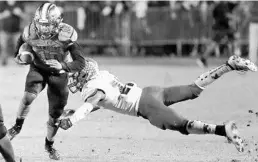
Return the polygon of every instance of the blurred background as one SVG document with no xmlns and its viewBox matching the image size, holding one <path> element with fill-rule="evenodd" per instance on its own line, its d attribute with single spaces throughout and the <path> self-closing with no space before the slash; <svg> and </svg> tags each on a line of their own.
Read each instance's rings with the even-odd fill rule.
<svg viewBox="0 0 258 162">
<path fill-rule="evenodd" d="M 247 1 L 146 1 L 78 1 L 72 1 L 60 0 L 58 1 L 49 1 L 58 4 L 64 15 L 64 22 L 69 24 L 75 28 L 79 35 L 79 42 L 87 55 L 96 56 L 124 56 L 128 57 L 143 56 L 192 57 L 197 58 L 204 53 L 212 43 L 216 45 L 209 55 L 212 57 L 228 57 L 234 53 L 243 56 L 249 56 L 248 40 L 249 34 L 249 26 L 255 13 L 253 10 L 257 2 Z M 37 7 L 42 3 L 47 1 L 0 1 L 0 27 L 1 33 L 0 37 L 2 65 L 7 65 L 6 57 L 11 57 L 18 34 L 22 31 L 23 27 L 30 22 Z M 7 10 L 11 12 L 17 12 L 19 16 L 12 14 L 5 16 Z M 18 13 L 17 7 L 20 11 Z"/>
</svg>

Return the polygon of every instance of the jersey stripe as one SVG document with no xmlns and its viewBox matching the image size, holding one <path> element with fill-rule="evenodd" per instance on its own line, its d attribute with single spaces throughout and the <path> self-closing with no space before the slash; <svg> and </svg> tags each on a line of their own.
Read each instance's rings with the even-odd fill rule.
<svg viewBox="0 0 258 162">
<path fill-rule="evenodd" d="M 74 33 L 74 28 L 72 31 L 72 35 L 71 33 L 70 39 L 71 39 Z"/>
</svg>

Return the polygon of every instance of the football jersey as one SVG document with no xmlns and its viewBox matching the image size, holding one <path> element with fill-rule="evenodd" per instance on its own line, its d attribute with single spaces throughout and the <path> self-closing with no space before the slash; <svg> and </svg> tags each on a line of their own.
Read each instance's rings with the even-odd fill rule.
<svg viewBox="0 0 258 162">
<path fill-rule="evenodd" d="M 63 23 L 62 22 L 59 26 L 59 33 L 55 36 L 49 39 L 43 40 L 39 38 L 36 32 L 36 28 L 34 23 L 30 23 L 29 25 L 24 28 L 23 35 L 23 39 L 26 43 L 30 45 L 35 53 L 35 59 L 34 64 L 39 67 L 44 69 L 48 69 L 51 70 L 47 64 L 46 66 L 46 62 L 49 60 L 54 59 L 60 62 L 67 62 L 69 59 L 69 54 L 67 50 L 68 45 L 72 42 L 73 42 L 77 40 L 77 33 L 73 27 L 67 24 Z"/>
<path fill-rule="evenodd" d="M 105 98 L 98 103 L 98 106 L 120 113 L 129 115 L 133 116 L 137 116 L 139 101 L 141 96 L 142 90 L 141 88 L 137 87 L 136 83 L 133 86 L 129 86 L 129 90 L 128 88 L 126 92 L 123 92 L 123 90 L 125 85 L 118 81 L 118 79 L 107 71 L 99 71 L 99 73 L 94 77 L 87 82 L 83 87 L 81 92 L 82 98 L 83 98 L 85 102 L 92 94 L 92 93 L 96 91 L 96 89 L 104 92 L 105 94 Z"/>
</svg>

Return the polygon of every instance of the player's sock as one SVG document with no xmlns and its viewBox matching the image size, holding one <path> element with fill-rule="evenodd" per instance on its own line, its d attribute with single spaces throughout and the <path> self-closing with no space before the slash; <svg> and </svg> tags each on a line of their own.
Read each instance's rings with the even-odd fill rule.
<svg viewBox="0 0 258 162">
<path fill-rule="evenodd" d="M 49 141 L 48 138 L 45 138 L 45 149 L 49 154 L 49 158 L 55 160 L 60 160 L 60 156 L 57 150 L 53 147 L 54 141 Z"/>
<path fill-rule="evenodd" d="M 57 120 L 58 119 L 54 119 L 51 117 L 49 117 L 49 121 L 47 123 L 47 139 L 50 141 L 54 141 L 54 138 L 58 130 L 58 126 L 55 125 Z"/>
<path fill-rule="evenodd" d="M 50 141 L 54 141 L 54 138 L 57 132 L 58 128 L 57 126 L 49 126 L 48 124 L 47 129 L 47 139 Z"/>
<path fill-rule="evenodd" d="M 25 119 L 30 110 L 30 106 L 33 101 L 37 96 L 37 95 L 33 93 L 25 92 L 23 97 L 20 103 L 17 115 L 17 118 L 21 119 L 21 118 Z"/>
<path fill-rule="evenodd" d="M 45 139 L 45 150 L 49 153 L 49 157 L 50 159 L 59 160 L 60 158 L 60 156 L 56 149 L 53 147 L 54 139 L 55 136 L 57 132 L 58 128 L 55 124 L 56 124 L 57 121 L 58 120 L 51 117 L 49 117 L 49 121 L 47 123 L 47 135 Z"/>
<path fill-rule="evenodd" d="M 48 140 L 47 136 L 45 139 L 45 144 L 48 145 L 53 145 L 54 143 L 54 141 L 52 141 Z"/>
<path fill-rule="evenodd" d="M 14 123 L 18 126 L 22 127 L 22 126 L 27 115 L 30 109 L 30 105 L 25 105 L 24 103 L 24 99 L 23 99 L 20 104 L 17 114 L 16 123 Z"/>
<path fill-rule="evenodd" d="M 226 136 L 226 132 L 225 125 L 217 125 L 215 129 L 215 134 L 221 136 Z"/>
<path fill-rule="evenodd" d="M 22 102 L 21 102 L 18 110 L 17 117 L 17 118 L 21 119 L 25 119 L 27 117 L 27 113 L 28 114 L 30 109 L 30 105 L 26 105 Z"/>
<path fill-rule="evenodd" d="M 228 65 L 224 64 L 220 66 L 210 70 L 209 71 L 204 73 L 197 78 L 194 82 L 197 86 L 203 89 L 204 89 L 209 85 L 224 74 L 230 71 L 232 71 L 232 70 Z"/>
<path fill-rule="evenodd" d="M 200 121 L 194 120 L 192 121 L 188 121 L 187 126 L 186 124 L 186 129 L 189 134 L 215 134 L 216 129 L 216 125 L 212 124 L 208 124 Z"/>
</svg>

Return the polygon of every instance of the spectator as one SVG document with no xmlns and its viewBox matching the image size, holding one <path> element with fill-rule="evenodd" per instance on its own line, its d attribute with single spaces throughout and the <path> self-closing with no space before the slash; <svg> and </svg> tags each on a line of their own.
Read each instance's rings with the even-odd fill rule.
<svg viewBox="0 0 258 162">
<path fill-rule="evenodd" d="M 149 28 L 148 23 L 146 18 L 148 7 L 148 1 L 135 1 L 134 4 L 134 10 L 137 18 L 140 22 L 142 28 L 146 30 L 144 31 L 148 34 L 152 33 L 151 32 L 151 29 Z"/>
<path fill-rule="evenodd" d="M 242 54 L 240 46 L 241 44 L 240 40 L 243 40 L 244 35 L 247 35 L 248 24 L 250 21 L 251 14 L 250 11 L 250 2 L 242 1 L 241 1 L 238 6 L 234 9 L 233 14 L 236 16 L 235 21 L 233 21 L 233 26 L 235 22 L 235 24 L 237 28 L 237 30 L 235 34 L 236 41 L 234 43 L 234 54 L 241 56 Z"/>
<path fill-rule="evenodd" d="M 23 9 L 24 9 L 21 1 L 7 0 L 9 1 L 2 1 L 0 5 L 0 20 L 2 20 L 2 30 L 0 35 L 1 39 L 0 44 L 1 48 L 2 62 L 1 62 L 3 66 L 7 65 L 9 55 L 14 53 L 15 45 L 16 42 L 19 36 L 20 28 L 22 21 L 25 16 L 24 15 Z M 11 42 L 12 46 L 9 46 Z M 12 48 L 7 48 L 10 47 Z"/>
<path fill-rule="evenodd" d="M 220 2 L 214 7 L 213 14 L 214 23 L 212 28 L 213 30 L 213 35 L 214 33 L 213 39 L 208 46 L 202 56 L 198 59 L 197 60 L 197 64 L 201 67 L 206 67 L 208 66 L 207 61 L 207 57 L 211 55 L 212 52 L 216 49 L 218 49 L 220 44 L 227 44 L 230 50 L 231 53 L 232 51 L 232 44 L 234 44 L 235 38 L 236 27 L 235 22 L 235 16 L 232 14 L 234 9 L 237 5 L 236 3 L 232 2 L 231 2 L 224 1 Z"/>
<path fill-rule="evenodd" d="M 254 1 L 252 2 L 251 13 L 251 21 L 249 25 L 249 56 L 251 61 L 256 62 L 257 62 L 257 57 L 258 45 L 257 41 L 258 43 L 258 1 Z"/>
</svg>

